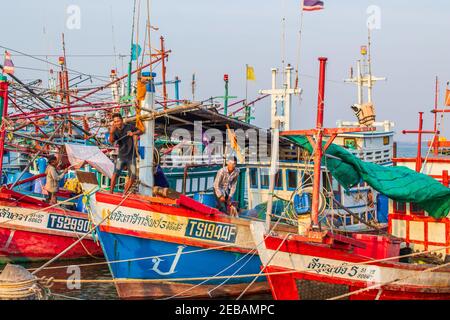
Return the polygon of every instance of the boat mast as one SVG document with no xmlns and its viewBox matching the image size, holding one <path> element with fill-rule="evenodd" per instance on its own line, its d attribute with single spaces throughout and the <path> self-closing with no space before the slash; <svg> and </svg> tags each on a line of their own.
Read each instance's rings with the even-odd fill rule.
<svg viewBox="0 0 450 320">
<path fill-rule="evenodd" d="M 166 54 L 164 44 L 164 37 L 162 36 L 161 35 L 160 39 L 162 63 L 162 76 L 163 96 L 163 102 L 164 110 L 167 109 L 167 95 L 166 76 L 166 64 L 165 66 Z"/>
<path fill-rule="evenodd" d="M 344 82 L 356 84 L 358 92 L 358 101 L 357 106 L 361 107 L 364 103 L 364 96 L 363 91 L 364 87 L 367 87 L 367 103 L 373 103 L 373 89 L 376 82 L 380 81 L 384 81 L 388 80 L 384 77 L 377 77 L 373 76 L 372 68 L 371 49 L 372 42 L 370 28 L 368 34 L 368 42 L 367 46 L 362 46 L 360 52 L 362 56 L 362 59 L 357 60 L 357 74 L 355 78 L 353 75 L 353 71 L 350 78 L 344 80 Z"/>
<path fill-rule="evenodd" d="M 277 175 L 278 170 L 279 148 L 279 126 L 280 128 L 279 120 L 275 121 L 276 126 L 272 130 L 272 138 L 271 161 L 271 165 L 269 174 L 270 178 L 268 201 L 266 211 L 266 232 L 269 233 L 270 231 L 273 200 L 275 186 L 275 182 Z"/>
<path fill-rule="evenodd" d="M 292 72 L 293 68 L 288 64 L 288 65 L 283 71 L 285 75 L 284 78 L 283 88 L 277 90 L 277 68 L 271 68 L 272 76 L 272 88 L 268 90 L 260 90 L 258 93 L 271 96 L 271 129 L 277 128 L 282 131 L 290 131 L 290 113 L 292 102 L 292 95 L 301 95 L 302 89 L 293 87 L 292 82 Z"/>
<path fill-rule="evenodd" d="M 326 64 L 328 59 L 324 57 L 319 57 L 320 67 L 319 90 L 318 101 L 318 105 L 316 127 L 317 132 L 316 143 L 316 148 L 314 156 L 314 173 L 313 186 L 312 211 L 312 218 L 313 228 L 318 228 L 319 226 L 318 215 L 319 217 L 319 199 L 320 191 L 321 169 L 321 161 L 323 154 L 322 144 L 323 140 L 323 126 L 324 110 L 325 88 L 325 76 Z"/>
<path fill-rule="evenodd" d="M 282 136 L 306 136 L 313 150 L 314 156 L 314 172 L 313 189 L 311 213 L 311 227 L 305 232 L 301 225 L 301 221 L 299 221 L 299 233 L 306 241 L 317 241 L 321 242 L 325 234 L 320 231 L 319 216 L 321 180 L 321 161 L 323 156 L 338 134 L 353 132 L 363 132 L 374 131 L 375 127 L 341 128 L 324 128 L 324 113 L 326 65 L 328 59 L 324 57 L 319 57 L 320 66 L 318 100 L 316 129 L 306 130 L 285 131 L 281 133 Z M 329 137 L 323 146 L 324 135 Z"/>
<path fill-rule="evenodd" d="M 434 109 L 435 111 L 438 109 L 439 91 L 439 80 L 438 76 L 436 76 L 435 91 L 435 100 Z M 439 151 L 439 136 L 440 135 L 436 134 L 433 139 L 434 153 L 436 155 L 438 155 Z M 437 129 L 437 114 L 438 113 L 434 112 L 434 130 L 436 133 Z"/>
<path fill-rule="evenodd" d="M 9 84 L 6 76 L 0 74 L 0 132 L 0 186 L 2 183 L 3 173 L 2 171 L 3 167 L 4 145 L 5 141 L 6 129 L 4 125 L 3 120 L 7 115 L 8 103 L 8 90 Z"/>
</svg>

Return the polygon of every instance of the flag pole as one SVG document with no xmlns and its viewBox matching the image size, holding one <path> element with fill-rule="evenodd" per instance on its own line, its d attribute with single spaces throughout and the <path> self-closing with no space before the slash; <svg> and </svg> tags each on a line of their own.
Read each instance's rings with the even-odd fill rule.
<svg viewBox="0 0 450 320">
<path fill-rule="evenodd" d="M 245 109 L 245 117 L 244 121 L 248 123 L 249 123 L 249 119 L 248 102 L 248 68 L 248 64 L 246 64 L 245 77 L 245 103 L 244 101 Z"/>
<path fill-rule="evenodd" d="M 298 35 L 298 48 L 297 57 L 296 74 L 295 87 L 297 90 L 299 83 L 299 68 L 301 52 L 302 28 L 303 29 L 304 9 L 304 0 L 301 0 L 301 8 L 300 23 L 300 27 Z"/>
<path fill-rule="evenodd" d="M 248 94 L 248 64 L 246 64 L 245 75 L 246 82 L 245 89 L 245 104 L 247 104 Z"/>
</svg>

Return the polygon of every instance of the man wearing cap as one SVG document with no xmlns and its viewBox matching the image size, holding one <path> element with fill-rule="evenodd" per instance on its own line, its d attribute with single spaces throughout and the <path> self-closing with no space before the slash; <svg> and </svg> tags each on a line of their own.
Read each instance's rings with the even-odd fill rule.
<svg viewBox="0 0 450 320">
<path fill-rule="evenodd" d="M 218 209 L 224 213 L 228 213 L 228 208 L 230 208 L 232 199 L 235 193 L 238 179 L 240 172 L 239 168 L 236 168 L 237 161 L 236 157 L 230 157 L 227 162 L 227 166 L 219 170 L 216 176 L 214 183 L 214 193 L 216 197 L 218 204 Z"/>
</svg>

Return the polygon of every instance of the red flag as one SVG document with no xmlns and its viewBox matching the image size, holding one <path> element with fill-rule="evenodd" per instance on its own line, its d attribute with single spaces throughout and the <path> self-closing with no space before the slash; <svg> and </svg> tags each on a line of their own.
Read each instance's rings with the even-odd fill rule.
<svg viewBox="0 0 450 320">
<path fill-rule="evenodd" d="M 11 56 L 9 52 L 7 51 L 5 51 L 5 55 L 3 71 L 6 74 L 14 74 L 14 65 L 11 59 Z"/>
</svg>

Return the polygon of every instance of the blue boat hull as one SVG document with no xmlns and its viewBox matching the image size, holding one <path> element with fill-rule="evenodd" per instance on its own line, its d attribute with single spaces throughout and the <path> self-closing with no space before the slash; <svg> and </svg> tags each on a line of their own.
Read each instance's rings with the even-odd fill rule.
<svg viewBox="0 0 450 320">
<path fill-rule="evenodd" d="M 116 286 L 119 296 L 124 299 L 186 297 L 216 297 L 238 295 L 247 288 L 254 277 L 240 277 L 260 273 L 261 262 L 258 255 L 254 251 L 247 254 L 217 249 L 206 249 L 194 246 L 186 246 L 181 244 L 107 232 L 99 231 L 99 237 L 106 258 L 109 262 L 111 272 L 116 281 Z M 251 294 L 268 292 L 269 288 L 265 277 L 259 277 L 253 285 L 249 287 L 247 293 Z"/>
</svg>

